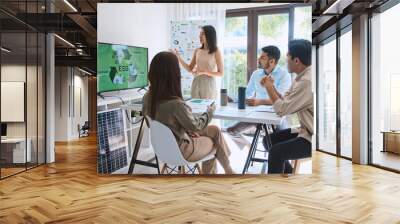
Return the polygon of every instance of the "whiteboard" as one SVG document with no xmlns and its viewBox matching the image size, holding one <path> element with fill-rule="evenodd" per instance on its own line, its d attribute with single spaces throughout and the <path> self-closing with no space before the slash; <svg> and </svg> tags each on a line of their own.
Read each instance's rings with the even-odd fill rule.
<svg viewBox="0 0 400 224">
<path fill-rule="evenodd" d="M 24 122 L 24 97 L 25 93 L 24 82 L 1 82 L 1 122 Z"/>
</svg>

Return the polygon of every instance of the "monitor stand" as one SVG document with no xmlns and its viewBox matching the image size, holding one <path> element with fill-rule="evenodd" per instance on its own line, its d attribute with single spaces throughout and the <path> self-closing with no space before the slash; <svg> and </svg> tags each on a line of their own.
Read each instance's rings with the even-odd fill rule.
<svg viewBox="0 0 400 224">
<path fill-rule="evenodd" d="M 142 90 L 148 91 L 149 90 L 145 87 L 142 87 L 137 90 L 139 92 Z"/>
<path fill-rule="evenodd" d="M 97 96 L 101 97 L 104 101 L 105 97 L 100 93 L 97 93 Z"/>
</svg>

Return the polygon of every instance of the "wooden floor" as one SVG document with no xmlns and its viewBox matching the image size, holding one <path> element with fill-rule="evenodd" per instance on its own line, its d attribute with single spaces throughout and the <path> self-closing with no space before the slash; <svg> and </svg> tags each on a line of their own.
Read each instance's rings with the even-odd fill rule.
<svg viewBox="0 0 400 224">
<path fill-rule="evenodd" d="M 0 168 L 1 170 L 1 176 L 2 178 L 5 177 L 21 172 L 26 170 L 25 167 L 23 168 Z"/>
<path fill-rule="evenodd" d="M 389 152 L 382 152 L 378 150 L 377 150 L 375 151 L 374 152 L 373 157 L 372 159 L 374 164 L 375 164 L 393 169 L 398 170 L 400 170 L 400 155 L 398 154 L 393 153 Z"/>
<path fill-rule="evenodd" d="M 98 176 L 96 172 L 96 139 L 92 137 L 78 142 L 57 145 L 55 164 L 40 167 L 0 181 L 0 223 L 178 223 L 386 223 L 400 223 L 400 175 L 367 166 L 352 165 L 349 161 L 316 152 L 313 161 L 313 175 L 300 175 L 287 178 L 278 176 L 196 177 L 160 177 Z"/>
</svg>

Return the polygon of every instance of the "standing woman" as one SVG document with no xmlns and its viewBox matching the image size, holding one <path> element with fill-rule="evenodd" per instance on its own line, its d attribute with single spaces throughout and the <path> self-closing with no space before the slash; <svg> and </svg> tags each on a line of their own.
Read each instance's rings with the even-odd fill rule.
<svg viewBox="0 0 400 224">
<path fill-rule="evenodd" d="M 186 70 L 194 75 L 194 79 L 192 83 L 191 90 L 191 98 L 210 99 L 217 99 L 217 90 L 215 77 L 223 77 L 223 63 L 221 53 L 217 46 L 217 35 L 214 26 L 208 25 L 202 27 L 199 37 L 201 45 L 201 47 L 195 50 L 190 64 L 187 64 L 175 49 L 173 52 L 178 58 L 180 63 Z"/>
</svg>

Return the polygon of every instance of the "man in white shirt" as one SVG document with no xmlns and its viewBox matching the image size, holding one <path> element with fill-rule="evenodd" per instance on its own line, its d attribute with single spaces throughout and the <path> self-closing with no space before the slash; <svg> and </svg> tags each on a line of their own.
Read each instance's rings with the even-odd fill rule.
<svg viewBox="0 0 400 224">
<path fill-rule="evenodd" d="M 246 90 L 246 101 L 247 105 L 251 106 L 266 105 L 272 105 L 272 101 L 270 99 L 264 86 L 263 87 L 260 83 L 263 77 L 270 76 L 275 80 L 274 84 L 278 92 L 283 94 L 290 88 L 291 84 L 291 75 L 285 70 L 278 65 L 280 57 L 280 50 L 275 46 L 266 46 L 261 49 L 262 51 L 260 56 L 258 59 L 259 69 L 255 70 L 252 74 L 248 83 Z M 229 128 L 228 127 L 227 131 L 232 134 L 237 134 L 244 131 L 256 126 L 256 124 L 240 122 Z"/>
</svg>

